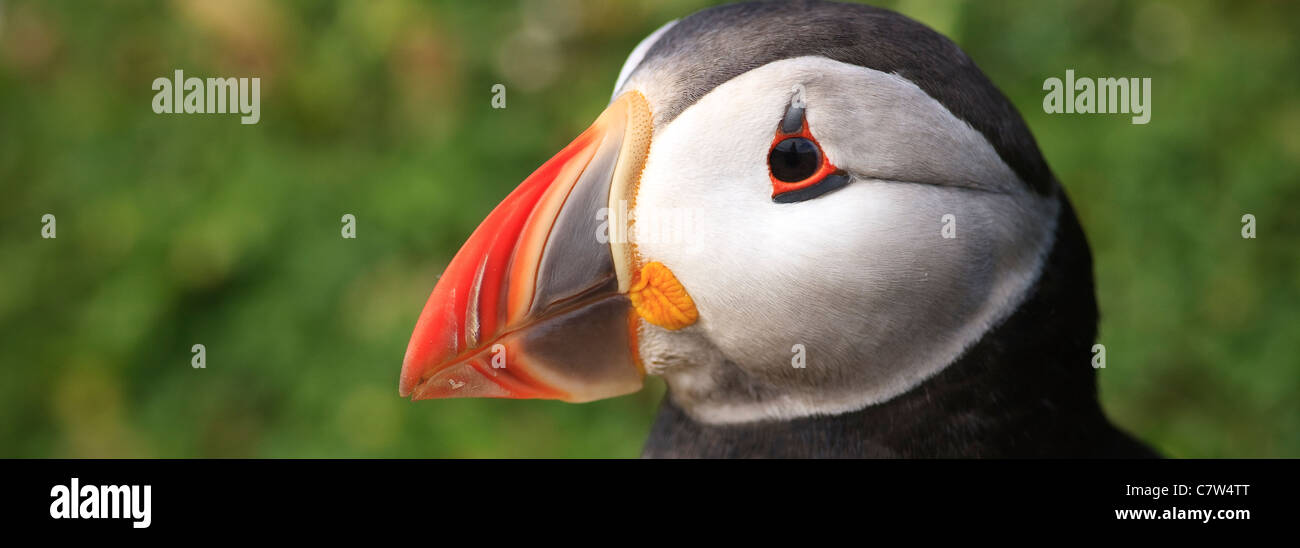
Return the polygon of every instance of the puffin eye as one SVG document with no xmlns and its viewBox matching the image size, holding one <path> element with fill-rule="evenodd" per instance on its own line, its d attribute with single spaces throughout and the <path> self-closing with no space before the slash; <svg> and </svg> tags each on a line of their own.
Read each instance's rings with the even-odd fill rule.
<svg viewBox="0 0 1300 548">
<path fill-rule="evenodd" d="M 773 188 L 772 199 L 778 203 L 789 203 L 809 200 L 845 186 L 849 183 L 851 177 L 830 162 L 809 127 L 803 104 L 794 100 L 779 123 L 767 157 L 770 177 Z"/>
<path fill-rule="evenodd" d="M 816 173 L 821 164 L 821 155 L 817 146 L 811 141 L 802 137 L 791 137 L 782 140 L 772 147 L 768 159 L 769 166 L 773 177 L 780 181 L 788 183 L 795 183 L 806 179 Z"/>
</svg>

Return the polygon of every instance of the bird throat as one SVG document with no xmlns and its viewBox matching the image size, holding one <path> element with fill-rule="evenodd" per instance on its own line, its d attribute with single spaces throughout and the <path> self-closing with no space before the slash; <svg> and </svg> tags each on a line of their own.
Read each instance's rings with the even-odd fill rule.
<svg viewBox="0 0 1300 548">
<path fill-rule="evenodd" d="M 1054 245 L 1040 277 L 1020 307 L 940 373 L 895 398 L 848 413 L 735 424 L 709 424 L 698 421 L 674 402 L 671 385 L 643 452 L 646 457 L 866 457 L 1149 456 L 1151 452 L 1109 424 L 1096 399 L 1095 373 L 1089 364 L 1090 347 L 1096 335 L 1097 313 L 1089 248 L 1073 211 L 1064 197 Z"/>
</svg>

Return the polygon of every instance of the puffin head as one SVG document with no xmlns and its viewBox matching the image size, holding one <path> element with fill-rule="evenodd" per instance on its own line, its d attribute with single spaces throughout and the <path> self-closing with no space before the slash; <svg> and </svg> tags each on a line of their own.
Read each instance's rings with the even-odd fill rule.
<svg viewBox="0 0 1300 548">
<path fill-rule="evenodd" d="M 619 75 L 611 103 L 594 125 L 531 175 L 489 214 L 444 271 L 418 321 L 401 369 L 400 394 L 418 399 L 449 397 L 547 398 L 581 402 L 638 391 L 646 374 L 662 375 L 674 403 L 700 422 L 731 423 L 843 413 L 885 402 L 937 375 L 1018 308 L 1038 282 L 1062 215 L 1073 215 L 1026 126 L 1014 108 L 955 44 L 920 24 L 884 9 L 822 2 L 730 4 L 666 24 L 637 45 Z"/>
</svg>

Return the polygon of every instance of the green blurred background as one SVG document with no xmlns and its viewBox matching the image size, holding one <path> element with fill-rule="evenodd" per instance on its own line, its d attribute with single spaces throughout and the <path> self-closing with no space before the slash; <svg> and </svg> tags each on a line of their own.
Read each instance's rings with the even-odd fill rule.
<svg viewBox="0 0 1300 548">
<path fill-rule="evenodd" d="M 85 2 L 0 0 L 0 457 L 636 456 L 663 391 L 661 382 L 636 395 L 583 405 L 530 401 L 457 400 L 411 403 L 396 395 L 397 376 L 408 336 L 439 271 L 480 219 L 521 179 L 584 128 L 604 108 L 622 61 L 639 40 L 657 27 L 709 4 L 696 0 L 475 2 L 202 0 Z M 1300 298 L 1300 92 L 1299 4 L 1271 2 L 956 2 L 920 0 L 878 3 L 925 22 L 959 42 L 1022 111 L 1056 173 L 1071 194 L 1093 245 L 1108 367 L 1099 375 L 1104 405 L 1115 421 L 1174 457 L 1300 456 Z M 1041 110 L 1043 79 L 1063 76 L 1068 67 L 1081 76 L 1150 76 L 1153 80 L 1152 123 L 1132 126 L 1125 115 L 1047 115 Z M 155 115 L 151 80 L 180 68 L 189 76 L 260 76 L 261 123 L 241 126 L 236 115 Z M 349 212 L 358 218 L 358 239 L 340 239 L 340 217 Z M 490 89 L 497 82 L 508 86 L 508 109 L 492 110 Z M 57 215 L 58 239 L 39 238 L 44 213 Z M 1257 216 L 1257 240 L 1240 238 L 1242 214 Z M 207 345 L 207 369 L 191 369 L 191 345 Z"/>
</svg>

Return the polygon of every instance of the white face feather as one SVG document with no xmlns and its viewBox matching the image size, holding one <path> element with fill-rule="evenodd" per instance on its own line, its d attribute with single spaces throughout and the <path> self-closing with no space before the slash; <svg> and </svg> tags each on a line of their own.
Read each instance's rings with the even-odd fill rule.
<svg viewBox="0 0 1300 548">
<path fill-rule="evenodd" d="M 614 88 L 615 92 L 611 99 L 611 101 L 619 95 L 619 91 L 627 81 L 634 69 L 640 64 L 651 47 L 658 41 L 661 36 L 677 23 L 676 19 L 663 25 L 642 40 L 633 50 L 625 62 L 616 80 Z"/>
<path fill-rule="evenodd" d="M 905 78 L 820 57 L 799 57 L 766 64 L 720 85 L 656 131 L 635 202 L 634 217 L 639 225 L 687 212 L 686 234 L 636 241 L 643 262 L 658 261 L 669 267 L 692 296 L 700 313 L 696 325 L 672 332 L 641 322 L 640 355 L 649 370 L 667 378 L 674 401 L 699 421 L 725 423 L 840 413 L 864 408 L 906 392 L 945 367 L 1018 306 L 1035 281 L 1052 242 L 1058 208 L 1057 197 L 1034 195 L 1014 174 L 983 136 Z M 770 145 L 797 83 L 805 88 L 808 125 L 831 162 L 853 176 L 849 186 L 801 203 L 774 203 L 766 160 Z M 641 71 L 619 88 L 645 93 L 653 111 L 662 89 L 651 72 Z M 956 238 L 943 237 L 944 215 L 954 215 Z M 806 352 L 805 368 L 792 366 L 796 344 Z"/>
</svg>

